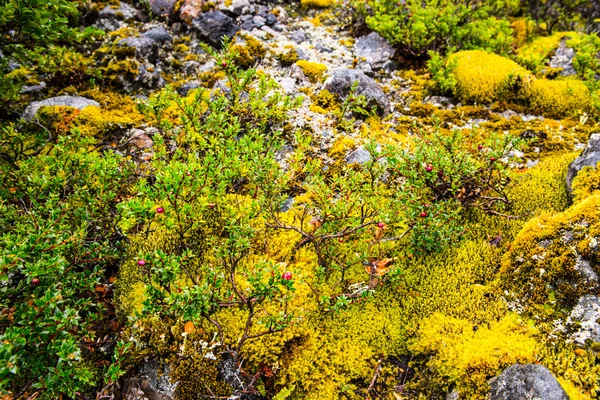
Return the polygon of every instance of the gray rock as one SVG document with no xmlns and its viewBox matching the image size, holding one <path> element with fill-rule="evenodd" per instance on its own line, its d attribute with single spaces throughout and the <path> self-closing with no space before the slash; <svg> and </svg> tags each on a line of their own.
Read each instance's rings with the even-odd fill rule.
<svg viewBox="0 0 600 400">
<path fill-rule="evenodd" d="M 585 149 L 578 158 L 573 161 L 569 166 L 566 178 L 567 190 L 572 191 L 571 185 L 573 180 L 581 169 L 586 166 L 595 167 L 598 162 L 600 162 L 600 134 L 596 133 L 591 136 Z"/>
<path fill-rule="evenodd" d="M 178 87 L 177 91 L 179 95 L 186 97 L 189 91 L 197 88 L 202 86 L 200 82 L 195 81 L 191 81 L 186 83 L 179 88 Z"/>
<path fill-rule="evenodd" d="M 347 155 L 345 159 L 346 163 L 351 164 L 364 164 L 372 160 L 370 152 L 363 147 L 359 147 L 359 148 L 353 151 Z"/>
<path fill-rule="evenodd" d="M 241 28 L 242 29 L 249 32 L 253 30 L 256 26 L 253 21 L 254 20 L 250 19 L 242 23 Z"/>
<path fill-rule="evenodd" d="M 567 76 L 576 75 L 576 72 L 573 66 L 573 60 L 575 56 L 575 52 L 573 48 L 568 47 L 566 44 L 567 38 L 563 38 L 561 41 L 559 46 L 554 55 L 549 62 L 549 66 L 552 68 L 562 68 L 560 75 Z"/>
<path fill-rule="evenodd" d="M 361 37 L 356 41 L 355 46 L 356 55 L 361 58 L 363 58 L 375 69 L 380 68 L 394 56 L 395 50 L 389 43 L 375 32 L 373 32 L 368 35 Z"/>
<path fill-rule="evenodd" d="M 244 9 L 250 6 L 250 4 L 249 0 L 233 0 L 229 6 L 223 5 L 220 7 L 221 11 L 222 11 L 232 15 L 230 16 L 239 16 L 243 14 Z"/>
<path fill-rule="evenodd" d="M 573 340 L 580 345 L 585 345 L 586 340 L 590 339 L 595 342 L 600 342 L 600 314 L 600 297 L 592 295 L 584 295 L 579 299 L 577 304 L 573 309 L 568 320 L 570 323 L 575 322 L 579 322 L 579 329 L 572 336 Z"/>
<path fill-rule="evenodd" d="M 46 89 L 46 85 L 47 86 L 45 82 L 41 82 L 37 85 L 25 86 L 21 89 L 21 93 L 25 94 L 30 93 L 38 93 Z"/>
<path fill-rule="evenodd" d="M 598 281 L 598 275 L 594 269 L 591 262 L 585 259 L 580 255 L 578 255 L 574 268 L 577 272 L 578 271 L 588 284 L 592 284 Z"/>
<path fill-rule="evenodd" d="M 322 45 L 320 43 L 315 46 L 315 50 L 316 50 L 323 53 L 332 53 L 333 51 L 334 50 L 330 48 Z"/>
<path fill-rule="evenodd" d="M 123 47 L 129 47 L 134 49 L 135 51 L 136 58 L 150 61 L 152 63 L 156 63 L 158 60 L 158 45 L 156 41 L 148 37 L 131 37 L 123 39 L 118 42 L 118 46 Z"/>
<path fill-rule="evenodd" d="M 286 77 L 281 79 L 278 83 L 279 83 L 284 93 L 290 95 L 295 94 L 297 90 L 296 87 L 296 79 L 295 79 L 291 77 Z"/>
<path fill-rule="evenodd" d="M 233 38 L 240 29 L 240 27 L 236 25 L 232 18 L 219 11 L 212 11 L 214 12 L 203 13 L 200 17 L 193 19 L 192 23 L 193 25 L 199 33 L 200 37 L 212 46 L 216 48 L 220 48 L 225 37 Z"/>
<path fill-rule="evenodd" d="M 291 40 L 297 43 L 302 43 L 309 40 L 309 38 L 306 32 L 302 29 L 299 29 L 295 31 L 290 35 L 290 40 Z"/>
<path fill-rule="evenodd" d="M 490 400 L 568 400 L 568 396 L 564 390 L 548 369 L 538 364 L 514 364 L 505 370 L 502 374 L 497 377 L 493 378 L 490 382 L 491 391 L 490 396 Z"/>
<path fill-rule="evenodd" d="M 259 15 L 255 15 L 252 20 L 255 26 L 260 28 L 266 24 L 266 18 L 263 17 Z"/>
<path fill-rule="evenodd" d="M 271 26 L 275 25 L 278 21 L 276 16 L 271 13 L 268 13 L 266 17 L 266 24 L 270 26 Z"/>
<path fill-rule="evenodd" d="M 152 13 L 158 16 L 172 17 L 173 15 L 174 7 L 178 0 L 148 0 Z"/>
<path fill-rule="evenodd" d="M 135 81 L 134 89 L 159 89 L 165 86 L 166 83 L 160 72 L 161 71 L 157 68 L 151 71 L 147 69 L 145 65 L 141 64 L 139 69 L 139 73 Z"/>
<path fill-rule="evenodd" d="M 99 103 L 93 100 L 84 97 L 78 96 L 63 95 L 46 99 L 44 100 L 33 102 L 27 107 L 23 113 L 23 118 L 28 121 L 32 121 L 41 107 L 48 106 L 58 107 L 59 106 L 66 106 L 75 108 L 81 110 L 89 106 L 101 107 Z"/>
<path fill-rule="evenodd" d="M 165 43 L 169 43 L 174 40 L 170 34 L 164 27 L 160 26 L 161 27 L 156 27 L 149 30 L 142 35 L 143 36 L 151 39 L 160 44 Z"/>
<path fill-rule="evenodd" d="M 344 99 L 348 96 L 354 83 L 358 82 L 355 94 L 365 96 L 368 102 L 369 107 L 373 108 L 376 107 L 377 111 L 380 115 L 387 115 L 390 111 L 390 104 L 389 100 L 377 82 L 360 71 L 346 68 L 340 68 L 332 71 L 329 77 L 325 82 L 325 89 L 340 96 Z"/>
<path fill-rule="evenodd" d="M 113 5 L 109 5 L 102 9 L 98 14 L 99 19 L 110 19 L 123 20 L 127 21 L 136 19 L 143 20 L 144 18 L 141 12 L 133 7 L 126 3 L 120 2 L 118 6 Z"/>
<path fill-rule="evenodd" d="M 288 197 L 283 203 L 280 208 L 281 213 L 282 212 L 286 212 L 290 210 L 293 205 L 295 201 L 296 200 L 292 197 Z"/>
</svg>

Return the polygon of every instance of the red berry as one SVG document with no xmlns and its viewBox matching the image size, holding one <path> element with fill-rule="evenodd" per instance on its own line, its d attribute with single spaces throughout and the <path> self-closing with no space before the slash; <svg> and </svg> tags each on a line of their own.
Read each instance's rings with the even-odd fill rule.
<svg viewBox="0 0 600 400">
<path fill-rule="evenodd" d="M 137 263 L 138 265 L 139 266 L 144 266 L 146 265 L 146 261 L 142 259 L 140 259 L 140 261 L 139 259 Z"/>
<path fill-rule="evenodd" d="M 214 208 L 215 207 L 215 203 L 209 203 L 208 206 L 210 208 Z"/>
<path fill-rule="evenodd" d="M 227 62 L 223 61 L 225 62 L 222 62 L 222 67 L 225 68 L 227 67 Z"/>
<path fill-rule="evenodd" d="M 160 214 L 164 213 L 164 211 L 165 211 L 163 207 L 158 207 L 157 209 L 156 207 L 156 212 Z"/>
<path fill-rule="evenodd" d="M 377 225 L 378 228 L 383 229 L 385 226 L 386 225 L 382 222 L 379 222 Z"/>
<path fill-rule="evenodd" d="M 478 145 L 478 147 L 476 147 L 480 150 L 484 148 L 483 147 L 482 145 Z"/>
<path fill-rule="evenodd" d="M 490 159 L 491 163 L 492 162 L 496 161 L 496 158 L 492 157 Z"/>
<path fill-rule="evenodd" d="M 292 273 L 288 271 L 289 272 L 284 272 L 282 275 L 282 279 L 283 279 L 288 281 L 292 279 Z"/>
<path fill-rule="evenodd" d="M 438 173 L 437 173 L 439 177 L 443 177 L 444 174 L 443 171 L 438 171 Z"/>
<path fill-rule="evenodd" d="M 424 218 L 427 217 L 428 213 L 427 215 L 427 212 L 424 211 L 420 213 L 420 217 Z"/>
<path fill-rule="evenodd" d="M 340 237 L 339 239 L 338 237 L 338 242 L 343 243 L 344 242 L 344 238 Z"/>
<path fill-rule="evenodd" d="M 34 286 L 38 286 L 41 282 L 39 278 L 34 278 L 31 280 L 31 284 Z"/>
<path fill-rule="evenodd" d="M 427 167 L 425 168 L 427 172 L 431 172 L 433 169 L 434 168 L 430 165 L 427 165 L 429 166 L 425 166 Z"/>
</svg>

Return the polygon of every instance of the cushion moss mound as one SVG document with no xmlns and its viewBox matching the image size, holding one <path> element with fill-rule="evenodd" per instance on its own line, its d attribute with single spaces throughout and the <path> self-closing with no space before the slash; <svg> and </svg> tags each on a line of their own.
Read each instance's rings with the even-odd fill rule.
<svg viewBox="0 0 600 400">
<path fill-rule="evenodd" d="M 493 101 L 501 99 L 508 88 L 511 78 L 518 76 L 528 76 L 529 72 L 515 62 L 507 58 L 480 50 L 472 50 L 468 51 L 462 51 L 455 54 L 450 58 L 451 62 L 457 62 L 456 67 L 453 73 L 456 79 L 456 83 L 455 94 L 461 101 L 479 103 L 489 103 Z"/>
</svg>

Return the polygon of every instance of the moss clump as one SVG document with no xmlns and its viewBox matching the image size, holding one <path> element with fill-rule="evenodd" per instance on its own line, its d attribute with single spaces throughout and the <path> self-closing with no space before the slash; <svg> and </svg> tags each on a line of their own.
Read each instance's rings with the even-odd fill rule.
<svg viewBox="0 0 600 400">
<path fill-rule="evenodd" d="M 528 111 L 542 114 L 546 116 L 558 118 L 584 112 L 590 112 L 592 101 L 590 91 L 582 81 L 576 80 L 557 80 L 539 79 L 512 60 L 479 50 L 459 52 L 449 57 L 448 66 L 451 70 L 451 75 L 454 79 L 452 90 L 461 101 L 472 103 L 489 103 L 495 101 L 500 101 L 522 105 Z"/>
<path fill-rule="evenodd" d="M 257 39 L 249 35 L 241 35 L 240 37 L 244 43 L 238 43 L 231 46 L 231 50 L 234 55 L 234 62 L 240 67 L 246 69 L 251 67 L 264 58 L 267 51 L 263 44 Z"/>
<path fill-rule="evenodd" d="M 302 7 L 315 9 L 316 8 L 326 8 L 331 7 L 335 4 L 335 0 L 301 0 L 300 4 L 301 4 Z"/>
<path fill-rule="evenodd" d="M 295 63 L 300 68 L 311 82 L 314 83 L 321 81 L 327 69 L 325 65 L 320 63 L 303 60 L 300 60 Z"/>
<path fill-rule="evenodd" d="M 450 60 L 457 63 L 457 65 L 453 72 L 456 82 L 455 94 L 462 101 L 481 103 L 489 103 L 504 97 L 503 94 L 508 90 L 511 79 L 521 76 L 528 76 L 529 72 L 510 59 L 480 50 L 474 50 L 459 52 L 453 55 Z"/>
<path fill-rule="evenodd" d="M 598 164 L 594 167 L 587 166 L 579 171 L 572 184 L 572 189 L 573 201 L 576 203 L 590 196 L 595 192 L 600 191 L 600 165 Z"/>
<path fill-rule="evenodd" d="M 277 60 L 278 59 L 282 66 L 289 66 L 295 63 L 299 60 L 299 57 L 296 49 L 294 46 L 288 45 L 290 46 L 286 46 L 287 51 L 284 52 L 277 55 L 276 56 Z"/>
<path fill-rule="evenodd" d="M 417 338 L 410 347 L 416 355 L 434 356 L 427 363 L 427 367 L 449 380 L 440 384 L 454 383 L 461 397 L 471 399 L 486 399 L 485 395 L 489 388 L 487 381 L 501 370 L 515 363 L 528 363 L 534 361 L 537 342 L 532 336 L 534 330 L 527 326 L 514 315 L 509 314 L 499 321 L 481 325 L 475 324 L 471 321 L 436 313 L 421 322 Z"/>
<path fill-rule="evenodd" d="M 600 254 L 597 241 L 600 236 L 600 192 L 595 194 L 574 205 L 562 213 L 554 214 L 547 213 L 528 222 L 511 245 L 511 249 L 505 256 L 502 262 L 501 276 L 503 280 L 502 286 L 519 306 L 524 308 L 531 307 L 541 315 L 552 314 L 552 309 L 558 310 L 563 307 L 572 307 L 582 294 L 600 292 L 592 276 L 600 273 Z M 545 305 L 550 307 L 543 311 Z"/>
<path fill-rule="evenodd" d="M 534 79 L 529 87 L 523 95 L 525 101 L 529 110 L 536 113 L 551 117 L 559 118 L 567 115 L 580 114 L 591 111 L 591 98 L 589 89 L 582 81 L 576 80 L 558 80 Z"/>
</svg>

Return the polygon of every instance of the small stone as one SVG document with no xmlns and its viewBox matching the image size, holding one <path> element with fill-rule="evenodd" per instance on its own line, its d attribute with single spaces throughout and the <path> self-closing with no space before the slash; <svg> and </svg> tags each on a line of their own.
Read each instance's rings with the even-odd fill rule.
<svg viewBox="0 0 600 400">
<path fill-rule="evenodd" d="M 174 10 L 174 7 L 178 0 L 148 0 L 152 13 L 156 15 L 156 16 L 171 17 Z"/>
<path fill-rule="evenodd" d="M 295 79 L 291 77 L 286 77 L 279 80 L 279 83 L 282 89 L 285 94 L 290 95 L 295 94 L 297 90 L 296 85 L 296 79 Z"/>
<path fill-rule="evenodd" d="M 347 68 L 341 68 L 332 70 L 324 85 L 327 90 L 340 96 L 344 99 L 348 96 L 354 83 L 358 82 L 355 92 L 356 95 L 364 95 L 370 108 L 377 107 L 377 112 L 381 115 L 387 115 L 390 111 L 390 102 L 389 100 L 377 82 L 363 73 L 359 71 Z"/>
<path fill-rule="evenodd" d="M 143 36 L 151 39 L 158 43 L 166 43 L 174 41 L 170 34 L 165 28 L 161 26 L 162 27 L 156 27 L 149 30 L 142 35 Z"/>
<path fill-rule="evenodd" d="M 359 58 L 363 58 L 374 68 L 379 68 L 381 67 L 394 56 L 395 50 L 388 42 L 375 32 L 373 32 L 368 35 L 362 37 L 357 40 L 354 47 L 355 47 L 356 54 Z"/>
<path fill-rule="evenodd" d="M 260 27 L 259 28 L 265 25 L 266 23 L 266 19 L 263 17 L 259 15 L 255 15 L 252 20 L 256 27 Z"/>
<path fill-rule="evenodd" d="M 577 322 L 579 328 L 572 336 L 573 340 L 580 345 L 584 345 L 588 339 L 596 342 L 600 342 L 600 297 L 592 295 L 585 295 L 580 298 L 577 304 L 573 309 L 567 321 L 567 323 Z"/>
<path fill-rule="evenodd" d="M 193 20 L 199 16 L 202 12 L 203 0 L 184 0 L 184 1 L 180 9 L 180 17 L 183 21 L 189 25 L 191 25 Z"/>
<path fill-rule="evenodd" d="M 240 29 L 240 27 L 236 25 L 232 18 L 219 11 L 215 11 L 211 12 L 205 13 L 192 21 L 193 26 L 199 33 L 200 37 L 212 46 L 216 48 L 220 48 L 225 37 L 233 38 Z"/>
<path fill-rule="evenodd" d="M 323 53 L 332 53 L 333 51 L 334 50 L 330 48 L 322 45 L 321 44 L 317 44 L 315 47 L 316 50 Z"/>
<path fill-rule="evenodd" d="M 514 364 L 508 368 L 500 375 L 490 380 L 491 393 L 490 394 L 490 400 L 513 400 L 517 399 L 530 400 L 536 399 L 543 400 L 567 400 L 569 399 L 566 393 L 554 376 L 544 366 L 537 364 Z"/>
<path fill-rule="evenodd" d="M 134 48 L 137 59 L 143 59 L 147 60 L 152 63 L 156 63 L 158 60 L 158 47 L 157 42 L 152 39 L 148 37 L 131 37 L 123 39 L 118 42 L 118 47 L 127 47 Z"/>
<path fill-rule="evenodd" d="M 278 21 L 276 16 L 271 13 L 268 13 L 266 17 L 266 24 L 270 26 L 271 26 L 275 25 Z"/>
<path fill-rule="evenodd" d="M 47 86 L 45 82 L 41 82 L 37 85 L 25 86 L 22 87 L 21 92 L 23 94 L 34 93 L 38 93 L 46 89 L 46 85 Z"/>
<path fill-rule="evenodd" d="M 566 178 L 566 182 L 568 190 L 571 191 L 572 182 L 580 170 L 587 166 L 595 167 L 598 162 L 600 162 L 600 134 L 597 133 L 590 136 L 586 149 L 569 165 Z"/>
<path fill-rule="evenodd" d="M 563 38 L 560 43 L 558 48 L 555 52 L 554 56 L 550 60 L 548 65 L 552 68 L 562 68 L 560 75 L 567 76 L 576 75 L 576 71 L 573 66 L 573 60 L 575 57 L 575 52 L 573 48 L 567 46 L 566 42 L 568 38 Z"/>
<path fill-rule="evenodd" d="M 46 99 L 41 101 L 32 102 L 25 110 L 22 117 L 26 120 L 29 121 L 33 120 L 38 111 L 41 107 L 48 106 L 59 107 L 57 106 L 72 107 L 81 110 L 90 106 L 100 107 L 99 103 L 93 100 L 84 97 L 78 96 L 63 95 Z"/>
<path fill-rule="evenodd" d="M 303 30 L 299 29 L 295 31 L 290 35 L 290 40 L 291 40 L 297 43 L 301 43 L 305 42 L 309 40 L 307 33 Z"/>
<path fill-rule="evenodd" d="M 372 159 L 370 152 L 363 147 L 361 147 L 349 153 L 345 159 L 347 164 L 364 164 L 371 161 Z"/>
<path fill-rule="evenodd" d="M 241 29 L 249 32 L 253 30 L 256 26 L 253 21 L 254 20 L 248 20 L 244 22 L 243 22 L 241 26 Z"/>
<path fill-rule="evenodd" d="M 198 88 L 202 86 L 200 82 L 195 81 L 191 81 L 186 83 L 179 88 L 177 90 L 178 94 L 179 94 L 184 97 L 187 96 L 188 92 L 191 90 Z"/>
<path fill-rule="evenodd" d="M 118 6 L 108 5 L 98 13 L 99 19 L 112 19 L 123 20 L 127 21 L 137 19 L 142 20 L 143 18 L 141 12 L 128 4 L 120 1 Z"/>
</svg>

